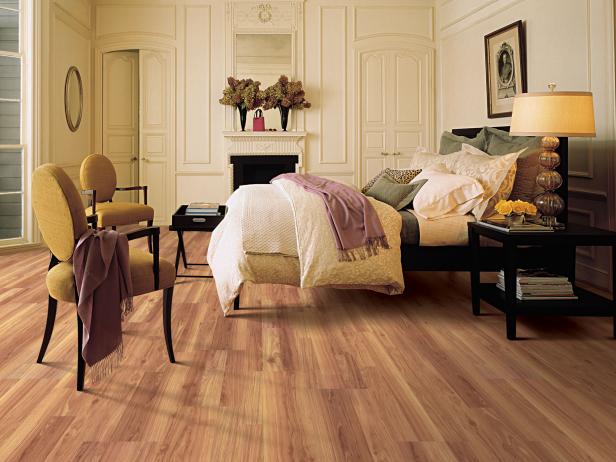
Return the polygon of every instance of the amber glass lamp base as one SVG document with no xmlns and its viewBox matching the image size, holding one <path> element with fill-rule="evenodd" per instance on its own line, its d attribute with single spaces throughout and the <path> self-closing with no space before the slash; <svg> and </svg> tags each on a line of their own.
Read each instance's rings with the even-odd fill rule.
<svg viewBox="0 0 616 462">
<path fill-rule="evenodd" d="M 559 145 L 559 141 L 557 137 L 543 137 L 541 142 L 542 150 L 539 160 L 542 170 L 536 177 L 536 183 L 545 190 L 535 198 L 534 203 L 541 214 L 544 225 L 560 229 L 564 228 L 563 224 L 558 223 L 557 218 L 563 211 L 565 207 L 564 201 L 555 191 L 563 184 L 562 176 L 555 170 L 560 164 L 560 155 L 555 151 Z"/>
</svg>

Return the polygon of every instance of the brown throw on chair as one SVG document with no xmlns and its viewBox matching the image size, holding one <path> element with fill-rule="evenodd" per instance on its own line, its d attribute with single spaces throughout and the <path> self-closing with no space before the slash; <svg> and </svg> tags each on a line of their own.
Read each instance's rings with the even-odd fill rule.
<svg viewBox="0 0 616 462">
<path fill-rule="evenodd" d="M 82 356 L 88 366 L 92 368 L 92 381 L 95 382 L 109 373 L 121 361 L 123 354 L 122 329 L 122 321 L 132 310 L 132 284 L 130 272 L 128 241 L 126 235 L 111 231 L 88 230 L 79 239 L 74 252 L 73 265 L 78 296 L 78 312 L 83 324 L 83 345 Z"/>
</svg>

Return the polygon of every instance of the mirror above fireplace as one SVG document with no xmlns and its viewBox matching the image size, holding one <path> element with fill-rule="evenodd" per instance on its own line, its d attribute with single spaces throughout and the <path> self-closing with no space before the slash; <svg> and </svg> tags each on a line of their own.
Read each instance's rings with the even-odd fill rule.
<svg viewBox="0 0 616 462">
<path fill-rule="evenodd" d="M 250 78 L 260 81 L 262 89 L 275 83 L 280 75 L 293 76 L 292 49 L 292 34 L 251 33 L 237 33 L 236 38 L 235 66 L 237 78 Z"/>
<path fill-rule="evenodd" d="M 229 21 L 227 47 L 227 76 L 233 76 L 239 79 L 250 78 L 261 82 L 261 90 L 275 83 L 282 74 L 294 80 L 303 80 L 303 52 L 304 46 L 303 27 L 303 2 L 298 1 L 282 2 L 268 2 L 256 3 L 255 2 L 227 2 L 227 12 Z M 281 131 L 280 115 L 277 110 L 265 111 L 265 128 Z M 229 106 L 227 110 L 226 130 L 238 130 L 240 125 L 238 112 Z M 289 129 L 302 131 L 304 127 L 304 114 L 300 111 L 291 111 Z M 253 114 L 248 112 L 246 129 L 251 131 Z"/>
</svg>

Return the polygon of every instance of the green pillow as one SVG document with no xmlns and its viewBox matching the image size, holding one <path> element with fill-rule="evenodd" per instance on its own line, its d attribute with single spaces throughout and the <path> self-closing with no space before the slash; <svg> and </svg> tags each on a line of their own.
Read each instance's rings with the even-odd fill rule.
<svg viewBox="0 0 616 462">
<path fill-rule="evenodd" d="M 525 155 L 529 155 L 531 151 L 533 151 L 541 147 L 541 137 L 512 136 L 507 132 L 491 127 L 485 127 L 487 134 L 487 149 L 484 151 L 491 155 L 503 155 L 518 151 L 524 148 L 528 148 Z M 523 153 L 520 157 L 525 157 Z"/>
<path fill-rule="evenodd" d="M 462 143 L 466 143 L 485 152 L 487 144 L 486 130 L 482 129 L 475 138 L 470 138 L 454 134 L 446 131 L 442 133 L 440 143 L 439 154 L 450 154 L 461 150 Z"/>
<path fill-rule="evenodd" d="M 409 207 L 416 195 L 427 180 L 422 180 L 409 184 L 401 184 L 396 181 L 387 174 L 384 174 L 375 181 L 375 183 L 367 190 L 366 195 L 374 198 L 391 206 L 397 210 L 400 210 Z"/>
</svg>

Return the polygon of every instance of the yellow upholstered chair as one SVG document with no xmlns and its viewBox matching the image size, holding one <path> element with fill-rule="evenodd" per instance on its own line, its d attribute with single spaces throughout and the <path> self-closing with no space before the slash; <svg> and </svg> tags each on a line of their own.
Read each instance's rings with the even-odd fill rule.
<svg viewBox="0 0 616 462">
<path fill-rule="evenodd" d="M 85 212 L 89 215 L 98 215 L 98 228 L 111 227 L 115 229 L 116 226 L 137 224 L 146 221 L 148 226 L 152 226 L 154 215 L 154 209 L 147 205 L 147 196 L 148 186 L 117 187 L 116 171 L 112 163 L 105 155 L 93 154 L 88 156 L 83 160 L 80 170 L 80 181 L 82 189 L 95 191 L 90 206 Z M 112 202 L 115 191 L 138 191 L 143 190 L 144 204 L 127 202 Z"/>
<path fill-rule="evenodd" d="M 49 292 L 47 322 L 43 339 L 37 362 L 42 362 L 53 331 L 58 300 L 66 302 L 77 303 L 78 299 L 73 269 L 72 258 L 77 240 L 88 229 L 88 223 L 79 192 L 68 176 L 59 166 L 46 164 L 35 170 L 32 181 L 32 196 L 33 208 L 43 237 L 51 252 L 51 259 L 46 279 L 47 288 Z M 143 295 L 163 288 L 163 327 L 168 355 L 171 362 L 175 362 L 172 343 L 171 324 L 171 310 L 175 277 L 175 269 L 172 263 L 159 257 L 159 227 L 148 227 L 126 234 L 129 240 L 148 236 L 152 238 L 153 246 L 153 254 L 133 248 L 129 249 L 131 274 L 134 296 Z M 77 390 L 83 390 L 85 371 L 85 362 L 81 356 L 83 326 L 81 320 L 77 315 L 78 339 Z"/>
</svg>

